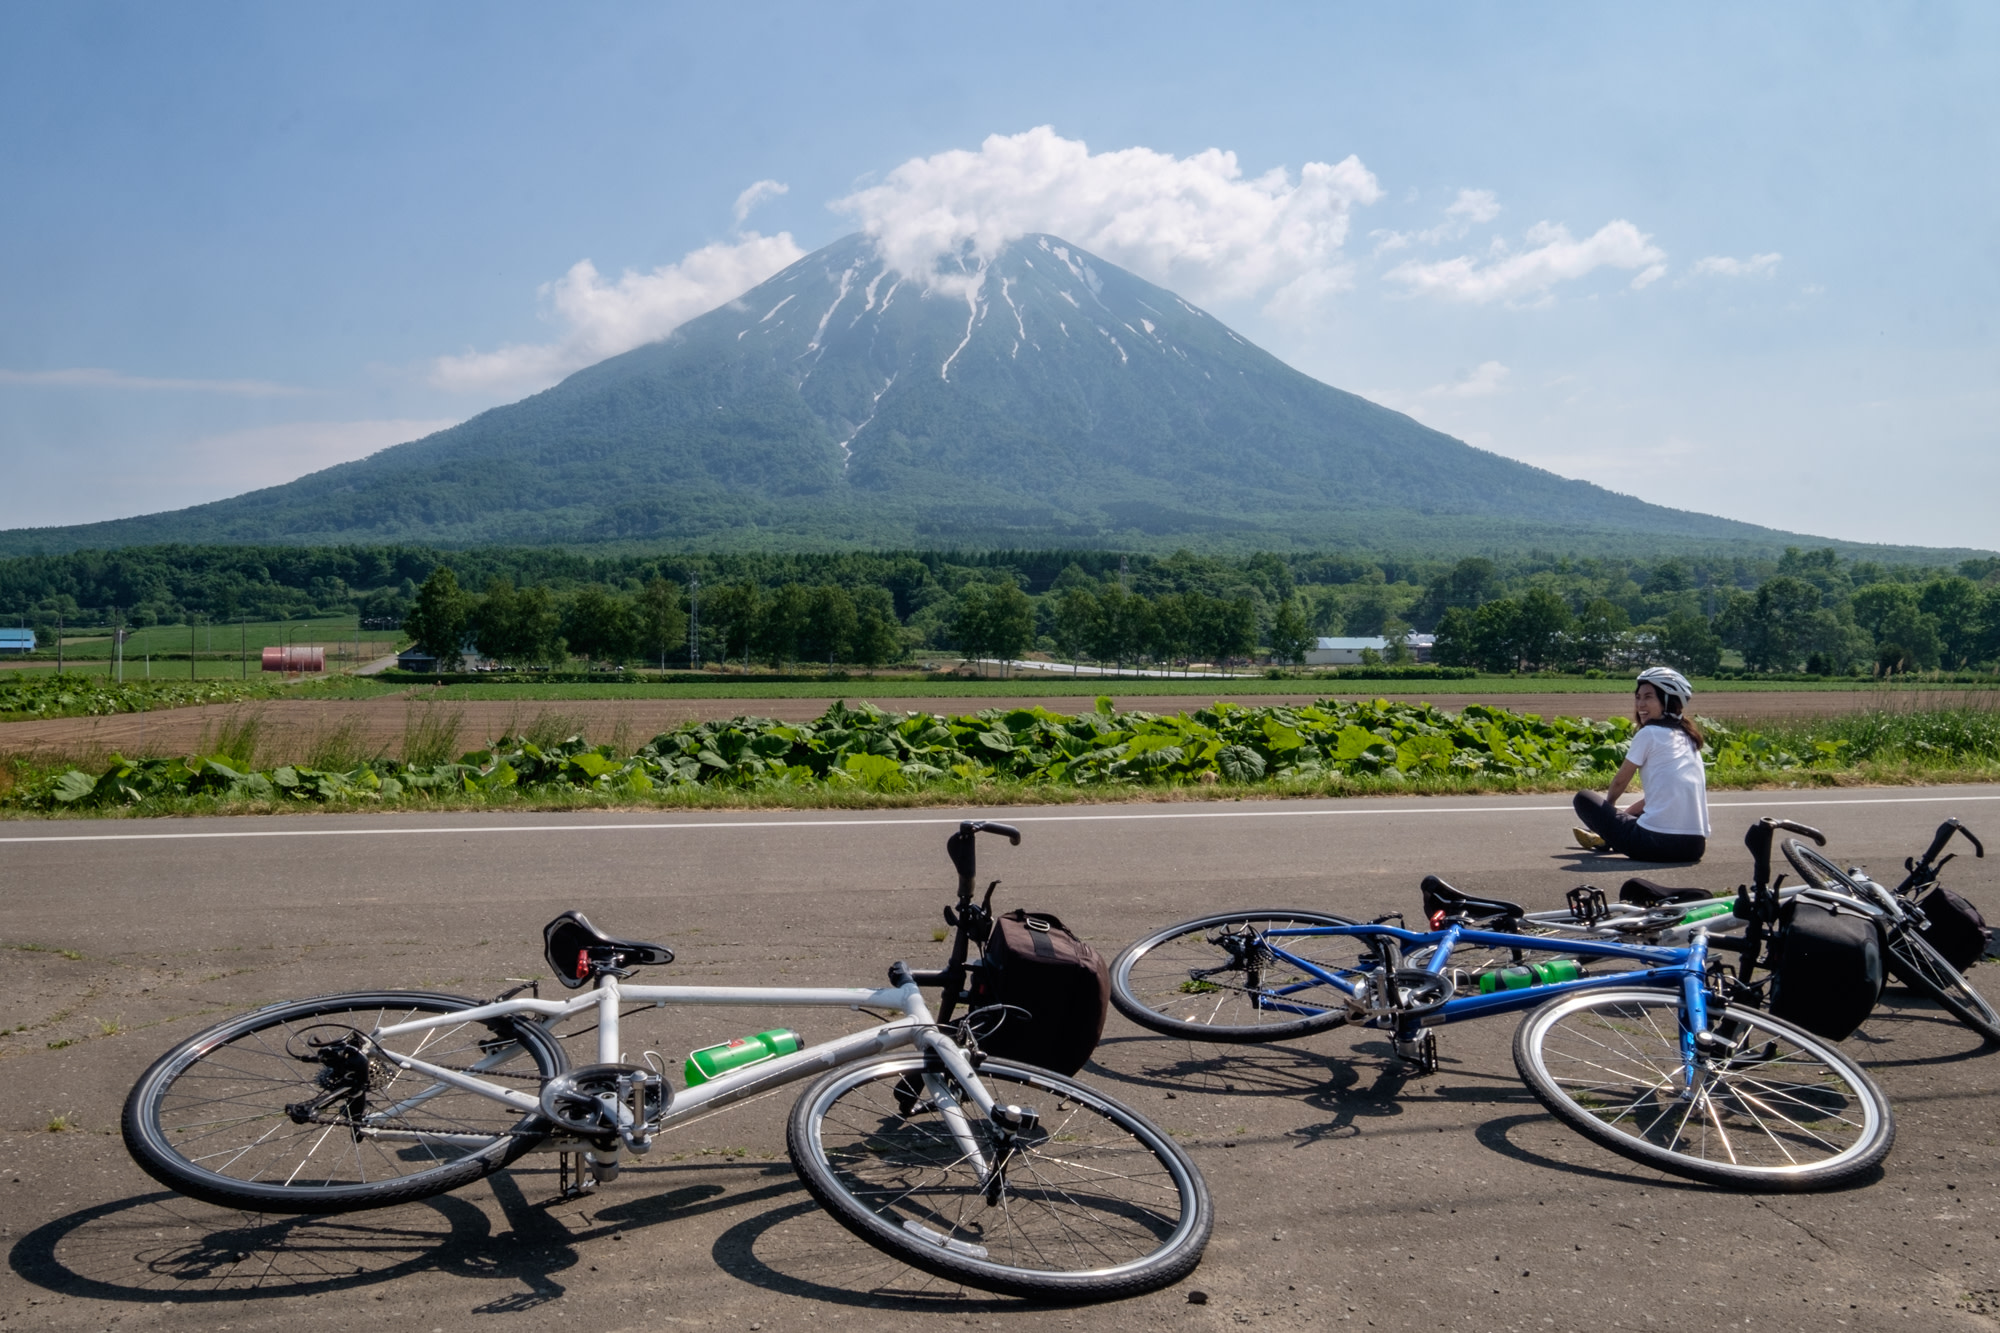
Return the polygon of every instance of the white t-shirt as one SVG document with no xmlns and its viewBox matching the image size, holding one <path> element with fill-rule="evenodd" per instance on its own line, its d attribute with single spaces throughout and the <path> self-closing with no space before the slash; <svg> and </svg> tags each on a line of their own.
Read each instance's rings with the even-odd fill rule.
<svg viewBox="0 0 2000 1333">
<path fill-rule="evenodd" d="M 1706 799 L 1705 771 L 1700 754 L 1689 737 L 1677 728 L 1662 726 L 1641 726 L 1628 746 L 1626 760 L 1640 768 L 1643 779 L 1644 808 L 1638 819 L 1639 827 L 1659 833 L 1708 837 L 1710 830 Z"/>
</svg>

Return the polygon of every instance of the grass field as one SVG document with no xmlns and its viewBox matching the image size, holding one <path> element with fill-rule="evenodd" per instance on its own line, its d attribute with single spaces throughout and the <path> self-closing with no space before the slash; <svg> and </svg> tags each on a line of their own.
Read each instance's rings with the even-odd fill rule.
<svg viewBox="0 0 2000 1333">
<path fill-rule="evenodd" d="M 402 639 L 391 631 L 360 630 L 355 615 L 307 620 L 271 621 L 190 626 L 177 625 L 136 628 L 128 632 L 124 650 L 126 682 L 148 679 L 189 679 L 189 651 L 193 650 L 195 679 L 241 678 L 245 674 L 257 676 L 263 647 L 290 645 L 325 647 L 329 671 L 351 668 L 395 651 Z M 109 629 L 92 629 L 66 631 L 62 650 L 64 671 L 90 675 L 111 674 L 116 645 Z M 38 675 L 55 671 L 54 643 L 45 640 L 36 656 L 8 664 L 6 669 Z"/>
</svg>

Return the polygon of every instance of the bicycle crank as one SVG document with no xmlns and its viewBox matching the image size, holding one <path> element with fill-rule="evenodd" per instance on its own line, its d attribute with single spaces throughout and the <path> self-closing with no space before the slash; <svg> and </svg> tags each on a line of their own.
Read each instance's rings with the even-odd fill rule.
<svg viewBox="0 0 2000 1333">
<path fill-rule="evenodd" d="M 1440 1009 L 1456 992 L 1456 983 L 1449 975 L 1432 973 L 1422 968 L 1397 968 L 1375 972 L 1358 993 L 1348 998 L 1348 1006 L 1357 1017 L 1376 1019 L 1392 1016 L 1416 1016 Z"/>
<path fill-rule="evenodd" d="M 608 1063 L 584 1066 L 547 1080 L 539 1095 L 541 1114 L 559 1128 L 608 1149 L 620 1142 L 637 1155 L 649 1151 L 653 1136 L 672 1101 L 672 1088 L 658 1072 L 644 1065 Z"/>
</svg>

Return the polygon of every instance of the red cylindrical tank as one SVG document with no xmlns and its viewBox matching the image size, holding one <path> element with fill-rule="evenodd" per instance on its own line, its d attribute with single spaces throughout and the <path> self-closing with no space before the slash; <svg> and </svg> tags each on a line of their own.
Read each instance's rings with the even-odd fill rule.
<svg viewBox="0 0 2000 1333">
<path fill-rule="evenodd" d="M 294 646 L 290 647 L 267 647 L 262 649 L 261 668 L 267 672 L 323 672 L 325 668 L 325 649 L 321 647 Z"/>
</svg>

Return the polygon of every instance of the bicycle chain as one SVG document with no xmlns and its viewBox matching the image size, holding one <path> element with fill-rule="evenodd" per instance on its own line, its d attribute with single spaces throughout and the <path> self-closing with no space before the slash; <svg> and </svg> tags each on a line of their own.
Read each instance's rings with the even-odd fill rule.
<svg viewBox="0 0 2000 1333">
<path fill-rule="evenodd" d="M 307 1122 L 352 1130 L 393 1128 L 398 1132 L 421 1135 L 453 1136 L 471 1134 L 482 1134 L 493 1139 L 508 1138 L 544 1138 L 547 1131 L 525 1131 L 510 1129 L 483 1131 L 464 1127 L 411 1125 L 400 1121 L 376 1125 L 360 1123 L 348 1118 L 338 1118 L 315 1113 Z"/>
<path fill-rule="evenodd" d="M 543 1081 L 541 1074 L 429 1062 L 441 1069 L 487 1077 L 505 1078 L 539 1083 Z M 398 1121 L 394 1126 L 399 1131 L 416 1134 L 454 1135 L 481 1132 L 463 1127 L 413 1125 Z M 350 1118 L 329 1116 L 315 1112 L 307 1122 L 350 1129 L 383 1127 L 360 1124 Z M 491 1131 L 491 1137 L 543 1137 L 541 1133 L 509 1129 Z M 390 1063 L 394 1073 L 405 1072 L 384 1058 L 386 1063 Z"/>
</svg>

